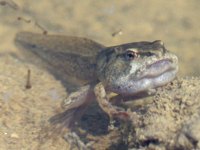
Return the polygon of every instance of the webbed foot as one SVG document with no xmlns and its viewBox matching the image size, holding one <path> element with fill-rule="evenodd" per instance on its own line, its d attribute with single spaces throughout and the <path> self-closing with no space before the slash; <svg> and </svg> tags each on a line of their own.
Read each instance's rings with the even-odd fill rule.
<svg viewBox="0 0 200 150">
<path fill-rule="evenodd" d="M 109 98 L 108 98 L 104 87 L 102 83 L 98 83 L 95 87 L 94 90 L 96 97 L 97 101 L 102 109 L 102 110 L 108 114 L 110 118 L 112 118 L 116 117 L 123 120 L 128 120 L 130 117 L 128 113 L 124 110 L 123 109 L 113 105 L 109 102 Z"/>
</svg>

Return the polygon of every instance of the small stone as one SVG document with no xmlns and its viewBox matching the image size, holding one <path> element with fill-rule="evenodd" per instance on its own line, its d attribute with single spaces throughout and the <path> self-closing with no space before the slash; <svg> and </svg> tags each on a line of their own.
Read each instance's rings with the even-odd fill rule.
<svg viewBox="0 0 200 150">
<path fill-rule="evenodd" d="M 15 138 L 18 139 L 19 138 L 18 134 L 14 133 L 12 133 L 11 136 L 11 138 Z"/>
</svg>

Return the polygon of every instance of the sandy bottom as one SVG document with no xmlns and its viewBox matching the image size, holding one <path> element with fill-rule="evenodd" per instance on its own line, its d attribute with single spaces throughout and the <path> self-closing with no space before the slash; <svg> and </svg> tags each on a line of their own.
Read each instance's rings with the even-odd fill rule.
<svg viewBox="0 0 200 150">
<path fill-rule="evenodd" d="M 14 150 L 18 149 L 23 150 L 48 149 L 55 150 L 59 149 L 63 150 L 70 149 L 70 142 L 74 143 L 77 139 L 80 147 L 84 148 L 80 143 L 87 143 L 87 149 L 91 148 L 100 150 L 111 149 L 115 150 L 120 149 L 190 149 L 195 148 L 199 149 L 200 131 L 199 111 L 200 101 L 199 97 L 200 83 L 200 78 L 184 77 L 187 76 L 200 76 L 200 65 L 199 60 L 200 48 L 200 0 L 188 0 L 161 1 L 153 0 L 146 1 L 128 0 L 121 1 L 107 0 L 100 1 L 88 0 L 83 1 L 73 0 L 66 1 L 62 0 L 55 1 L 51 0 L 37 0 L 33 1 L 29 0 L 15 0 L 17 7 L 10 1 L 8 0 L 5 6 L 0 0 L 0 93 L 0 149 L 5 150 Z M 180 65 L 179 78 L 172 83 L 163 88 L 160 88 L 155 96 L 151 98 L 151 103 L 135 107 L 134 103 L 130 112 L 132 117 L 132 121 L 128 123 L 118 121 L 112 131 L 108 129 L 109 121 L 106 115 L 95 104 L 90 107 L 77 126 L 76 132 L 80 137 L 80 139 L 66 131 L 57 130 L 47 121 L 53 116 L 61 112 L 60 103 L 66 97 L 68 93 L 62 83 L 54 77 L 51 73 L 40 67 L 41 61 L 34 63 L 30 63 L 31 56 L 25 55 L 15 47 L 13 40 L 16 33 L 23 30 L 42 33 L 41 28 L 49 32 L 49 34 L 54 33 L 86 37 L 107 45 L 107 46 L 136 41 L 151 41 L 159 39 L 164 41 L 166 48 L 176 53 L 179 58 Z M 28 68 L 31 70 L 31 83 L 32 87 L 28 89 L 25 88 Z M 19 16 L 24 18 L 21 21 L 17 20 Z M 80 149 L 76 143 L 74 149 Z"/>
</svg>

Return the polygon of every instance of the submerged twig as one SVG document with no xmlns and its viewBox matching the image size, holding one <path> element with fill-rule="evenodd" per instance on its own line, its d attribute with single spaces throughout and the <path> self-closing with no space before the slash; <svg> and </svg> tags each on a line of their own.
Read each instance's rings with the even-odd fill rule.
<svg viewBox="0 0 200 150">
<path fill-rule="evenodd" d="M 5 6 L 7 5 L 8 6 L 16 10 L 20 8 L 19 7 L 14 1 L 10 0 L 2 0 L 1 2 L 0 0 L 0 5 Z"/>
<path fill-rule="evenodd" d="M 35 20 L 33 21 L 31 19 L 27 19 L 23 17 L 20 16 L 16 18 L 18 19 L 16 20 L 23 21 L 26 23 L 32 23 L 33 22 L 36 27 L 38 27 L 41 31 L 42 29 L 43 34 L 47 35 L 46 34 L 48 33 L 47 30 L 46 31 L 44 27 L 43 27 L 36 21 Z M 19 11 L 19 6 L 12 0 L 0 0 L 0 5 L 2 6 L 6 6 L 6 5 L 18 11 Z"/>
<path fill-rule="evenodd" d="M 123 34 L 122 29 L 118 29 L 120 30 L 113 32 L 115 33 L 112 33 L 113 38 L 114 37 L 118 35 L 122 35 Z"/>
<path fill-rule="evenodd" d="M 36 27 L 38 27 L 41 31 L 42 29 L 42 31 L 44 35 L 48 34 L 48 32 L 49 31 L 45 30 L 45 28 L 40 25 L 37 21 L 34 21 L 34 23 L 31 19 L 27 19 L 23 17 L 18 17 L 17 20 L 22 21 L 24 21 L 26 23 L 32 23 L 32 21 Z"/>
<path fill-rule="evenodd" d="M 32 87 L 31 82 L 31 70 L 29 68 L 27 74 L 27 79 L 25 87 L 26 89 L 30 89 Z"/>
<path fill-rule="evenodd" d="M 17 20 L 21 21 L 21 20 L 27 23 L 31 23 L 31 21 L 32 20 L 21 17 L 18 17 Z"/>
<path fill-rule="evenodd" d="M 43 28 L 45 27 L 43 27 L 37 22 L 35 22 L 35 25 L 42 30 L 44 35 L 45 35 L 49 32 Z"/>
</svg>

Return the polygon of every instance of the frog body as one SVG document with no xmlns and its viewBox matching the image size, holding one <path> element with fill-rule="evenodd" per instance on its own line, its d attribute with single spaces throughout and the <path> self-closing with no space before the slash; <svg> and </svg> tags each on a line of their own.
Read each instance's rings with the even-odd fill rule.
<svg viewBox="0 0 200 150">
<path fill-rule="evenodd" d="M 68 98 L 63 101 L 62 106 L 66 111 L 73 110 L 73 112 L 69 117 L 72 119 L 66 119 L 70 122 L 74 119 L 73 115 L 80 116 L 82 112 L 92 101 L 96 99 L 102 109 L 108 114 L 110 118 L 118 116 L 127 118 L 128 114 L 123 110 L 115 106 L 110 103 L 106 93 L 109 92 L 114 92 L 123 96 L 133 96 L 139 93 L 147 91 L 165 85 L 174 79 L 178 70 L 178 58 L 172 53 L 165 48 L 163 42 L 158 40 L 153 42 L 135 42 L 109 47 L 104 46 L 96 42 L 86 38 L 54 35 L 44 35 L 27 32 L 21 32 L 17 34 L 15 41 L 19 45 L 27 50 L 29 50 L 37 55 L 45 61 L 46 61 L 56 69 L 63 69 L 63 71 L 70 80 L 73 78 L 82 82 L 81 86 L 79 90 L 71 93 Z"/>
</svg>

